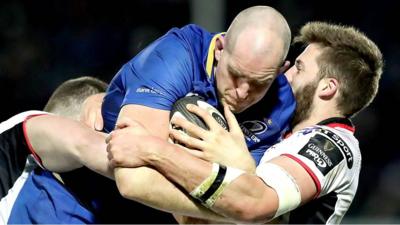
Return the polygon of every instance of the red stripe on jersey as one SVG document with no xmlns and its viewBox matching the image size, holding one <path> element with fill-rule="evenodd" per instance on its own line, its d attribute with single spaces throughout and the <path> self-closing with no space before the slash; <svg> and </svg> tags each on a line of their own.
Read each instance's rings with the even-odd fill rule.
<svg viewBox="0 0 400 225">
<path fill-rule="evenodd" d="M 313 171 L 302 161 L 298 158 L 292 155 L 288 154 L 282 154 L 282 155 L 292 159 L 301 165 L 307 172 L 311 177 L 312 178 L 317 189 L 317 193 L 315 194 L 314 199 L 316 199 L 319 195 L 321 191 L 321 185 L 317 177 Z"/>
<path fill-rule="evenodd" d="M 23 131 L 25 140 L 27 144 L 29 150 L 37 162 L 39 163 L 40 167 L 45 168 L 42 163 L 42 161 L 40 157 L 35 151 L 32 146 L 28 136 L 27 134 L 26 125 L 27 120 L 34 117 L 44 115 L 49 115 L 47 114 L 36 114 L 34 115 L 30 115 L 25 118 L 23 122 Z"/>
<path fill-rule="evenodd" d="M 351 126 L 341 123 L 329 123 L 331 124 L 326 124 L 326 126 L 334 128 L 336 127 L 340 127 L 350 131 L 354 133 L 355 132 L 355 128 Z"/>
</svg>

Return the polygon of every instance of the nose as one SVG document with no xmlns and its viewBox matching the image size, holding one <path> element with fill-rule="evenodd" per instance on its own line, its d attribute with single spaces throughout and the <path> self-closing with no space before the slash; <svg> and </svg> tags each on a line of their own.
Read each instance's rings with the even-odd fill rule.
<svg viewBox="0 0 400 225">
<path fill-rule="evenodd" d="M 236 92 L 238 99 L 244 100 L 247 99 L 248 95 L 249 95 L 249 91 L 250 87 L 249 83 L 243 80 L 244 81 L 239 82 L 239 84 L 236 89 Z"/>
</svg>

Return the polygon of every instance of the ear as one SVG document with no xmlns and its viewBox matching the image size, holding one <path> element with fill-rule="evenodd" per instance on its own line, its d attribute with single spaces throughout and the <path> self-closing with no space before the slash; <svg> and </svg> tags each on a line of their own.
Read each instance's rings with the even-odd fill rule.
<svg viewBox="0 0 400 225">
<path fill-rule="evenodd" d="M 215 48 L 214 50 L 215 58 L 218 62 L 220 60 L 221 56 L 223 50 L 225 45 L 225 41 L 223 36 L 220 36 L 216 38 Z"/>
<path fill-rule="evenodd" d="M 338 87 L 339 83 L 335 78 L 325 78 L 321 80 L 320 85 L 319 97 L 326 100 L 329 99 L 333 98 L 338 91 Z"/>
</svg>

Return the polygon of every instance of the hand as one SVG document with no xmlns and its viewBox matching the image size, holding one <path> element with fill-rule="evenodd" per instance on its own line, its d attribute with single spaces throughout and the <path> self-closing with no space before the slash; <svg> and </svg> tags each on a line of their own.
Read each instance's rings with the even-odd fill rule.
<svg viewBox="0 0 400 225">
<path fill-rule="evenodd" d="M 217 162 L 226 165 L 242 169 L 249 172 L 255 172 L 255 163 L 248 151 L 244 137 L 240 127 L 234 115 L 230 110 L 228 105 L 224 104 L 224 110 L 229 129 L 229 132 L 220 126 L 209 113 L 195 105 L 189 104 L 188 106 L 188 110 L 202 118 L 210 129 L 211 130 L 206 130 L 182 118 L 176 118 L 171 122 L 181 127 L 188 132 L 190 136 L 176 130 L 169 130 L 174 139 L 186 146 L 186 151 L 197 157 L 208 161 Z"/>
<path fill-rule="evenodd" d="M 88 97 L 83 103 L 80 116 L 80 121 L 93 129 L 97 131 L 101 131 L 103 128 L 103 120 L 101 110 L 103 99 L 105 95 L 104 93 L 99 93 L 101 94 L 96 94 Z"/>
<path fill-rule="evenodd" d="M 141 124 L 128 118 L 121 118 L 117 123 L 115 130 L 110 133 L 106 139 L 109 163 L 111 167 L 138 167 L 142 166 L 147 165 L 146 160 L 150 153 L 149 150 L 157 148 L 158 143 L 162 140 L 154 136 L 151 136 L 148 130 Z"/>
</svg>

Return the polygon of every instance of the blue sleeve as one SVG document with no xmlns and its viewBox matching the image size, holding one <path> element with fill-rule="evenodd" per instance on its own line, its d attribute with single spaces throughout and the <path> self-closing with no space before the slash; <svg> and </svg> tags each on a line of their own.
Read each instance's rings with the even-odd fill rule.
<svg viewBox="0 0 400 225">
<path fill-rule="evenodd" d="M 186 95 L 191 89 L 194 75 L 192 59 L 190 49 L 184 45 L 183 41 L 173 33 L 169 33 L 164 36 L 145 49 L 131 61 L 124 65 L 120 72 L 122 85 L 125 90 L 125 94 L 121 106 L 128 104 L 137 104 L 164 110 L 170 110 L 174 102 L 178 99 Z"/>
</svg>

